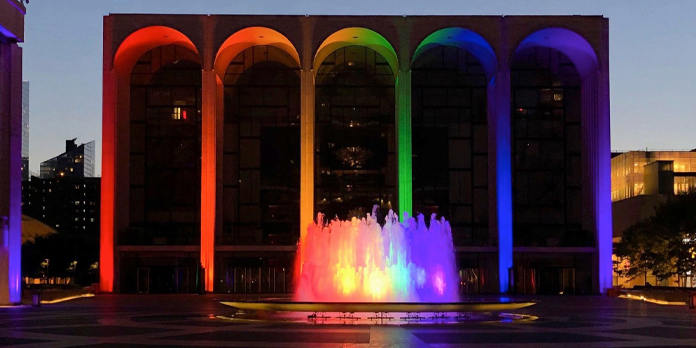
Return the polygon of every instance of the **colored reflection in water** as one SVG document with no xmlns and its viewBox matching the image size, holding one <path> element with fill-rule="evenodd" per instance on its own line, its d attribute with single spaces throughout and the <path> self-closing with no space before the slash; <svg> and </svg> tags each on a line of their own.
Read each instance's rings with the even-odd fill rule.
<svg viewBox="0 0 696 348">
<path fill-rule="evenodd" d="M 458 302 L 455 260 L 450 224 L 443 218 L 438 220 L 434 213 L 428 225 L 421 214 L 417 220 L 405 214 L 404 223 L 399 222 L 396 214 L 390 210 L 383 227 L 377 222 L 374 211 L 365 218 L 347 221 L 333 220 L 325 224 L 322 213 L 318 215 L 317 221 L 309 226 L 306 237 L 300 241 L 300 247 L 305 256 L 296 293 L 296 300 L 305 302 Z"/>
</svg>

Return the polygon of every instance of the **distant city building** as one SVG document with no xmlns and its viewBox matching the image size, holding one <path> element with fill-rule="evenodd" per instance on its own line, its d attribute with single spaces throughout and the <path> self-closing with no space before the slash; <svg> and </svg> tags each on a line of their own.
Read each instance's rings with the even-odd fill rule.
<svg viewBox="0 0 696 348">
<path fill-rule="evenodd" d="M 615 153 L 612 157 L 612 201 L 618 201 L 641 195 L 672 194 L 688 191 L 696 186 L 696 150 L 689 151 L 632 151 L 624 153 Z"/>
<path fill-rule="evenodd" d="M 99 233 L 100 178 L 61 177 L 45 179 L 36 177 L 32 177 L 30 181 L 23 181 L 22 194 L 23 214 L 38 220 L 54 229 L 60 233 Z"/>
<path fill-rule="evenodd" d="M 77 178 L 90 177 L 94 177 L 95 141 L 77 146 L 76 139 L 66 140 L 66 147 L 65 152 L 60 155 L 41 163 L 40 168 L 40 177 L 43 179 L 48 179 L 60 177 L 72 177 Z"/>
<path fill-rule="evenodd" d="M 30 120 L 29 107 L 29 87 L 30 85 L 28 81 L 24 81 L 22 84 L 22 150 L 21 148 L 22 156 L 22 181 L 26 181 L 29 180 L 29 125 Z"/>
</svg>

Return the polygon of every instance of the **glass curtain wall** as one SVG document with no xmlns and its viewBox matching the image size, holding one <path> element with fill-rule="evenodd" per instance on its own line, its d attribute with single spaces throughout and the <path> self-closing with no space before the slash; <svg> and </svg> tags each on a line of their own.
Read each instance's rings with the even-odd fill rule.
<svg viewBox="0 0 696 348">
<path fill-rule="evenodd" d="M 484 70 L 476 58 L 461 48 L 440 46 L 425 52 L 413 63 L 412 76 L 413 187 L 414 214 L 423 213 L 428 221 L 430 214 L 435 213 L 448 219 L 452 226 L 454 242 L 456 246 L 490 246 L 488 231 L 488 140 L 487 117 L 487 80 Z"/>
<path fill-rule="evenodd" d="M 133 69 L 131 77 L 130 148 L 130 230 L 126 233 L 119 233 L 119 244 L 166 245 L 200 245 L 200 234 L 201 122 L 201 66 L 198 54 L 186 48 L 174 45 L 157 47 L 142 56 Z"/>
<path fill-rule="evenodd" d="M 300 137 L 300 72 L 294 59 L 284 51 L 273 46 L 262 45 L 249 48 L 243 51 L 232 60 L 224 76 L 225 94 L 224 152 L 223 165 L 223 235 L 217 244 L 256 245 L 294 245 L 299 238 Z"/>
<path fill-rule="evenodd" d="M 369 48 L 361 46 L 348 46 L 331 53 L 321 64 L 316 75 L 316 108 L 315 211 L 324 213 L 327 219 L 340 218 L 362 217 L 371 212 L 374 205 L 380 206 L 379 222 L 384 223 L 383 218 L 390 209 L 397 209 L 396 203 L 395 114 L 394 94 L 395 82 L 394 73 L 383 56 Z"/>
<path fill-rule="evenodd" d="M 581 83 L 577 70 L 569 59 L 557 50 L 544 48 L 532 48 L 517 53 L 513 61 L 511 74 L 513 183 L 513 238 L 515 246 L 546 247 L 577 247 L 594 245 L 591 233 L 582 229 L 581 154 Z"/>
</svg>

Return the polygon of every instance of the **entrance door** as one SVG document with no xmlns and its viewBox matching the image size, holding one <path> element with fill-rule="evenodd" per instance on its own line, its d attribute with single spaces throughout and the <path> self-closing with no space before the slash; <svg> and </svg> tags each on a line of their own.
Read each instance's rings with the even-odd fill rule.
<svg viewBox="0 0 696 348">
<path fill-rule="evenodd" d="M 524 291 L 523 289 L 524 294 L 536 294 L 538 290 L 539 279 L 538 278 L 539 273 L 537 269 L 529 268 L 525 268 L 524 271 Z"/>
<path fill-rule="evenodd" d="M 565 268 L 567 269 L 563 269 L 563 281 L 562 294 L 570 295 L 575 294 L 575 269 L 571 268 Z"/>
<path fill-rule="evenodd" d="M 539 274 L 539 288 L 538 293 L 548 295 L 556 295 L 562 293 L 562 274 L 561 269 L 555 268 L 541 268 Z"/>
<path fill-rule="evenodd" d="M 186 267 L 178 267 L 174 269 L 176 274 L 175 283 L 176 293 L 189 293 L 189 269 Z"/>
<path fill-rule="evenodd" d="M 176 267 L 170 266 L 159 266 L 155 267 L 151 267 L 150 270 L 151 280 L 150 289 L 151 293 L 176 293 L 177 287 L 176 279 L 177 277 Z"/>
<path fill-rule="evenodd" d="M 149 293 L 150 291 L 150 283 L 149 268 L 144 268 L 142 267 L 137 269 L 137 292 L 140 293 Z"/>
</svg>

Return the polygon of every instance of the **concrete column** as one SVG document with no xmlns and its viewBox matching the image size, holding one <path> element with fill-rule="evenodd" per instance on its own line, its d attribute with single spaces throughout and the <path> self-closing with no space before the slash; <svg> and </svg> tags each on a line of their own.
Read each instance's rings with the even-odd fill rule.
<svg viewBox="0 0 696 348">
<path fill-rule="evenodd" d="M 222 126 L 222 112 L 218 112 L 218 95 L 222 85 L 217 73 L 213 70 L 205 70 L 202 75 L 202 128 L 201 167 L 201 214 L 200 218 L 201 228 L 201 264 L 204 270 L 205 290 L 209 292 L 213 292 L 214 278 L 214 268 L 215 240 L 217 217 L 218 187 L 218 160 L 222 144 L 222 139 L 219 135 Z"/>
<path fill-rule="evenodd" d="M 312 223 L 314 215 L 314 179 L 315 169 L 314 165 L 315 145 L 315 85 L 314 72 L 311 70 L 301 70 L 301 162 L 300 203 L 300 232 L 301 238 L 304 238 L 308 226 Z"/>
<path fill-rule="evenodd" d="M 412 25 L 409 19 L 405 17 L 397 18 L 395 25 L 398 29 L 398 55 L 399 70 L 396 74 L 395 99 L 396 117 L 395 121 L 396 143 L 397 191 L 398 211 L 402 213 L 407 212 L 414 216 L 413 207 L 413 184 L 412 149 L 412 97 L 410 37 Z"/>
<path fill-rule="evenodd" d="M 583 204 L 586 212 L 582 220 L 586 226 L 594 230 L 597 250 L 593 273 L 594 282 L 593 287 L 597 292 L 604 293 L 612 286 L 613 275 L 612 263 L 611 172 L 611 155 L 610 140 L 608 76 L 599 71 L 594 72 L 583 81 L 581 89 L 582 97 L 582 114 L 583 164 L 585 168 L 583 182 Z"/>
<path fill-rule="evenodd" d="M 22 63 L 22 49 L 13 43 L 7 44 L 0 43 L 0 102 L 0 157 L 0 305 L 17 304 L 21 302 L 21 155 L 21 145 Z"/>
<path fill-rule="evenodd" d="M 224 117 L 223 111 L 224 99 L 222 82 L 214 69 L 215 51 L 213 37 L 216 23 L 210 18 L 206 18 L 204 24 L 204 45 L 201 52 L 203 64 L 202 81 L 202 108 L 201 165 L 200 238 L 201 238 L 200 261 L 203 272 L 204 288 L 206 292 L 214 292 L 215 237 L 221 226 L 221 215 L 218 211 L 221 206 L 222 192 L 222 152 Z"/>
<path fill-rule="evenodd" d="M 408 212 L 413 216 L 413 187 L 412 182 L 413 178 L 412 167 L 412 131 L 411 104 L 412 100 L 411 77 L 411 71 L 407 65 L 404 70 L 398 72 L 396 87 L 396 115 L 397 171 L 398 169 L 397 180 L 398 208 L 401 213 Z"/>
<path fill-rule="evenodd" d="M 114 240 L 114 266 L 113 271 L 114 277 L 113 288 L 113 292 L 120 292 L 120 254 L 118 251 L 118 234 L 129 229 L 130 225 L 130 112 L 131 105 L 130 96 L 130 70 L 127 76 L 122 76 L 116 73 L 116 100 L 115 105 L 116 109 L 114 137 Z"/>
<path fill-rule="evenodd" d="M 511 133 L 510 68 L 507 49 L 499 51 L 498 72 L 488 85 L 489 154 L 489 171 L 490 227 L 489 231 L 497 238 L 498 256 L 499 290 L 502 293 L 508 292 L 511 286 L 510 271 L 513 266 L 513 236 L 512 232 L 513 214 L 512 208 Z M 500 47 L 507 48 L 504 40 Z"/>
<path fill-rule="evenodd" d="M 491 83 L 488 88 L 489 95 L 488 100 L 488 109 L 490 114 L 489 136 L 493 137 L 492 144 L 489 154 L 494 164 L 493 171 L 496 179 L 491 182 L 491 189 L 495 190 L 494 201 L 495 209 L 490 212 L 496 216 L 492 222 L 497 229 L 498 245 L 498 273 L 500 293 L 508 292 L 511 286 L 510 271 L 512 267 L 512 144 L 510 130 L 510 71 L 508 65 L 501 65 L 498 75 Z"/>
<path fill-rule="evenodd" d="M 302 22 L 301 74 L 301 166 L 300 171 L 301 175 L 300 190 L 300 238 L 304 239 L 307 231 L 307 227 L 312 223 L 314 216 L 314 201 L 315 169 L 314 163 L 315 149 L 315 78 L 313 68 L 314 59 L 313 36 L 314 18 L 305 18 Z M 302 253 L 300 256 L 301 263 L 305 260 Z"/>
<path fill-rule="evenodd" d="M 99 265 L 100 277 L 99 292 L 114 292 L 116 235 L 115 230 L 115 185 L 116 177 L 115 173 L 116 133 L 116 104 L 117 82 L 116 73 L 112 70 L 104 70 L 103 75 L 103 97 L 102 102 L 103 106 L 102 123 L 102 177 L 101 181 L 100 244 L 100 261 Z"/>
</svg>

